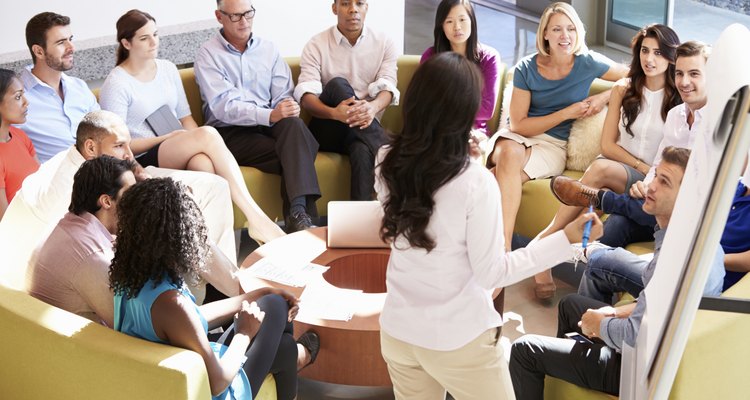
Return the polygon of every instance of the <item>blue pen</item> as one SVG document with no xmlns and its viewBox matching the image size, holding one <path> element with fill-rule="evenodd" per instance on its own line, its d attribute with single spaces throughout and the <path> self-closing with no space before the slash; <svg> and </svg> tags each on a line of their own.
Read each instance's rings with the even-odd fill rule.
<svg viewBox="0 0 750 400">
<path fill-rule="evenodd" d="M 582 248 L 586 249 L 590 236 L 593 219 L 592 219 L 588 221 L 587 221 L 584 227 L 582 241 Z M 593 211 L 593 205 L 589 205 L 588 213 L 592 213 Z"/>
</svg>

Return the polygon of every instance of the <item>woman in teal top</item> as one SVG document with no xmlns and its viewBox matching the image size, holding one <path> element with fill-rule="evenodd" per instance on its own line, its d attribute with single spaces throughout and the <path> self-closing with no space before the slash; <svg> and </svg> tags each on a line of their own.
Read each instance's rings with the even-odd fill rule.
<svg viewBox="0 0 750 400">
<path fill-rule="evenodd" d="M 118 232 L 114 258 L 110 270 L 110 283 L 115 293 L 115 330 L 150 341 L 168 344 L 197 352 L 204 359 L 213 399 L 250 399 L 256 395 L 266 375 L 272 373 L 276 381 L 278 399 L 294 399 L 297 389 L 298 343 L 293 340 L 291 322 L 298 309 L 296 298 L 288 292 L 272 288 L 263 288 L 238 296 L 198 306 L 184 284 L 199 279 L 199 272 L 205 268 L 208 254 L 206 227 L 199 209 L 191 198 L 186 187 L 168 178 L 155 178 L 140 182 L 125 192 L 118 204 Z M 234 335 L 228 339 L 228 346 L 208 342 L 207 331 L 232 321 L 234 315 Z M 303 358 L 314 359 L 318 349 L 301 348 Z"/>
<path fill-rule="evenodd" d="M 531 179 L 544 178 L 562 173 L 565 167 L 567 138 L 574 119 L 587 117 L 598 113 L 608 102 L 610 91 L 588 97 L 591 84 L 596 77 L 615 82 L 627 74 L 627 67 L 614 63 L 605 57 L 588 51 L 585 42 L 585 28 L 573 7 L 565 3 L 558 2 L 549 5 L 542 15 L 537 33 L 537 53 L 520 61 L 514 72 L 514 86 L 509 110 L 510 122 L 509 130 L 500 130 L 491 140 L 493 152 L 488 156 L 488 166 L 492 167 L 501 190 L 505 243 L 509 250 L 516 217 L 520 205 L 522 184 Z M 535 292 L 538 298 L 549 298 L 554 295 L 555 287 L 550 274 L 544 273 L 535 277 L 537 284 Z"/>
</svg>

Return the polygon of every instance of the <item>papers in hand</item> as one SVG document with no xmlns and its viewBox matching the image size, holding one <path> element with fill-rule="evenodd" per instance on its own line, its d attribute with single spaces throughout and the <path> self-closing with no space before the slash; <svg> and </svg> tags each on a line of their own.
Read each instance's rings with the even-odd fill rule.
<svg viewBox="0 0 750 400">
<path fill-rule="evenodd" d="M 269 280 L 289 286 L 304 287 L 312 279 L 328 270 L 329 267 L 311 263 L 305 264 L 295 264 L 283 262 L 269 258 L 263 258 L 248 268 L 247 273 L 259 278 Z"/>
<path fill-rule="evenodd" d="M 348 321 L 352 318 L 353 313 L 357 306 L 358 296 L 363 290 L 343 289 L 317 281 L 307 286 L 300 297 L 300 309 L 296 319 L 301 320 L 319 319 Z"/>
</svg>

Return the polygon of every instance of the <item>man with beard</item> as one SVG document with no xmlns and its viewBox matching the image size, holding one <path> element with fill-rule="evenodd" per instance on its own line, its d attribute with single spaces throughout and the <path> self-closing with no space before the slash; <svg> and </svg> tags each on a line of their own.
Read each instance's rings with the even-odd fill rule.
<svg viewBox="0 0 750 400">
<path fill-rule="evenodd" d="M 83 80 L 69 76 L 63 72 L 73 68 L 73 54 L 75 49 L 72 40 L 69 17 L 50 12 L 43 12 L 32 17 L 27 24 L 25 33 L 27 44 L 31 53 L 33 64 L 25 68 L 21 74 L 26 96 L 29 103 L 27 121 L 19 127 L 25 131 L 35 146 L 40 162 L 44 162 L 75 144 L 75 133 L 79 122 L 86 113 L 100 109 L 95 97 Z"/>
</svg>

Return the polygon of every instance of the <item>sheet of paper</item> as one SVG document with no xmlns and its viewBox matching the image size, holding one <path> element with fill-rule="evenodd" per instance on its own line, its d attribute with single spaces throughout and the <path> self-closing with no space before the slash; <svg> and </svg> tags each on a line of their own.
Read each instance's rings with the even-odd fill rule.
<svg viewBox="0 0 750 400">
<path fill-rule="evenodd" d="M 258 278 L 269 280 L 289 286 L 303 287 L 312 279 L 328 270 L 329 267 L 311 263 L 303 264 L 292 264 L 284 262 L 271 258 L 263 258 L 248 268 L 246 272 Z"/>
<path fill-rule="evenodd" d="M 315 283 L 307 286 L 300 297 L 300 308 L 297 319 L 319 319 L 348 321 L 351 319 L 358 302 L 358 298 L 363 290 L 342 289 L 330 285 Z"/>
</svg>

